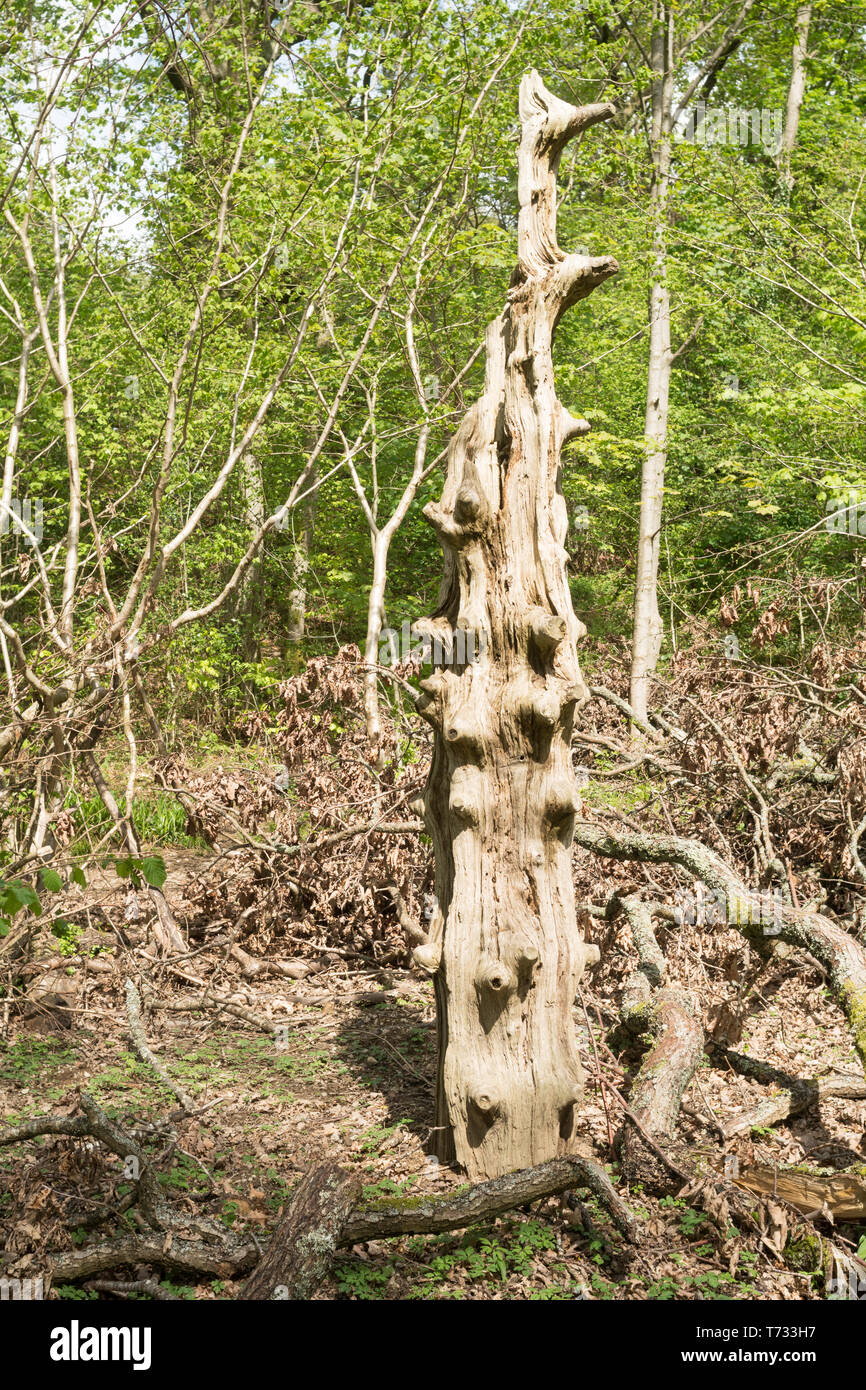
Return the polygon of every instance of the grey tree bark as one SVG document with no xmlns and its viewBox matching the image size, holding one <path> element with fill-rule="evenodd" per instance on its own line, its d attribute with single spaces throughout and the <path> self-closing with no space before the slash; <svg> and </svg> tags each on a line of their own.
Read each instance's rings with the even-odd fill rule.
<svg viewBox="0 0 866 1390">
<path fill-rule="evenodd" d="M 646 723 L 649 685 L 660 654 L 663 626 L 658 606 L 657 587 L 667 443 L 670 383 L 672 366 L 670 293 L 667 282 L 667 224 L 671 166 L 674 74 L 673 43 L 673 9 L 661 0 L 655 0 L 651 50 L 652 72 L 652 154 L 653 168 L 650 203 L 653 244 L 653 263 L 649 302 L 649 353 L 645 421 L 646 452 L 642 473 L 634 603 L 630 703 L 640 719 Z"/>
<path fill-rule="evenodd" d="M 316 505 L 318 494 L 317 487 L 317 473 L 314 465 L 307 482 L 308 493 L 301 506 L 301 521 L 300 532 L 292 556 L 292 573 L 289 597 L 289 615 L 286 634 L 288 642 L 293 645 L 301 644 L 305 635 L 308 576 L 315 524 Z"/>
<path fill-rule="evenodd" d="M 795 28 L 795 37 L 792 54 L 791 77 L 787 98 L 785 122 L 778 162 L 780 176 L 784 185 L 789 191 L 794 186 L 790 170 L 790 159 L 796 144 L 800 113 L 805 93 L 806 72 L 805 65 L 812 9 L 812 3 L 798 6 Z"/>
<path fill-rule="evenodd" d="M 437 614 L 417 627 L 438 637 L 442 657 L 422 686 L 417 708 L 434 730 L 434 752 L 426 792 L 426 819 L 435 850 L 437 907 L 427 939 L 413 955 L 435 979 L 439 1045 L 436 1136 L 440 1158 L 457 1158 L 472 1178 L 493 1177 L 574 1151 L 577 1112 L 583 1096 L 583 1076 L 575 1041 L 572 1005 L 587 959 L 597 959 L 597 948 L 584 946 L 578 926 L 571 872 L 572 826 L 579 804 L 569 751 L 575 711 L 588 697 L 575 650 L 583 630 L 573 610 L 566 574 L 567 512 L 559 478 L 562 442 L 589 429 L 587 422 L 573 418 L 555 396 L 551 344 L 561 314 L 619 270 L 615 258 L 564 254 L 556 242 L 556 172 L 566 142 L 615 112 L 609 103 L 577 108 L 554 97 L 534 71 L 520 83 L 518 262 L 503 311 L 486 329 L 486 385 L 451 441 L 442 500 L 424 508 L 443 548 L 444 572 Z"/>
</svg>

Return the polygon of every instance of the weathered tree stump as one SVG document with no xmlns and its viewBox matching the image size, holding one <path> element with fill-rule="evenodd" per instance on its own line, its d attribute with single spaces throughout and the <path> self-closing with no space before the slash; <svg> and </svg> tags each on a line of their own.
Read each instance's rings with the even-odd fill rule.
<svg viewBox="0 0 866 1390">
<path fill-rule="evenodd" d="M 413 954 L 435 980 L 440 1041 L 436 1129 L 439 1157 L 459 1160 L 471 1177 L 492 1177 L 572 1152 L 583 1082 L 571 1006 L 588 956 L 577 925 L 571 870 L 572 823 L 579 804 L 569 748 L 575 709 L 588 698 L 575 651 L 583 630 L 573 610 L 566 574 L 568 518 L 560 481 L 560 449 L 564 442 L 589 430 L 588 422 L 573 418 L 555 396 L 551 345 L 561 314 L 619 270 L 614 258 L 564 254 L 556 243 L 556 171 L 567 141 L 614 113 L 610 104 L 575 107 L 552 96 L 535 71 L 522 79 L 520 95 L 518 262 L 503 311 L 487 328 L 485 391 L 463 420 L 451 444 L 442 500 L 424 509 L 443 547 L 444 571 L 438 611 L 415 627 L 435 637 L 433 673 L 423 682 L 417 708 L 436 733 L 426 795 L 426 821 L 435 847 L 437 908 L 428 938 Z"/>
</svg>

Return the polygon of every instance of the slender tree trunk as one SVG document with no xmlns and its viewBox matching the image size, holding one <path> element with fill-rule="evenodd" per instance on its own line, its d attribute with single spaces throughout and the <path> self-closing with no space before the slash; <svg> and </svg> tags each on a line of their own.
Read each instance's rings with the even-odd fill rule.
<svg viewBox="0 0 866 1390">
<path fill-rule="evenodd" d="M 378 694 L 378 674 L 374 668 L 378 661 L 378 645 L 384 622 L 384 602 L 387 579 L 387 563 L 391 532 L 387 529 L 371 531 L 371 541 L 373 553 L 373 568 L 368 603 L 368 615 L 364 656 L 366 667 L 364 678 L 364 707 L 367 739 L 375 746 L 381 736 L 381 723 Z"/>
<path fill-rule="evenodd" d="M 237 610 L 242 624 L 244 649 L 247 659 L 256 660 L 261 648 L 261 604 L 262 558 L 261 552 L 249 567 L 239 587 L 237 599 Z M 265 519 L 265 506 L 262 476 L 258 460 L 250 453 L 245 453 L 240 462 L 242 487 L 244 496 L 245 528 L 251 537 L 257 535 Z"/>
<path fill-rule="evenodd" d="M 791 77 L 787 98 L 785 122 L 778 162 L 780 177 L 788 191 L 793 187 L 793 179 L 790 172 L 790 159 L 796 144 L 801 106 L 804 98 L 806 77 L 805 62 L 811 18 L 812 4 L 801 4 L 797 9 L 795 39 L 792 54 Z"/>
<path fill-rule="evenodd" d="M 87 767 L 99 795 L 124 841 L 129 855 L 137 859 L 141 857 L 141 847 L 133 820 L 128 807 L 126 816 L 122 813 L 93 752 L 89 750 L 85 756 Z M 164 954 L 186 951 L 187 947 L 178 927 L 168 902 L 160 889 L 147 884 L 146 891 L 156 912 L 153 927 L 154 936 L 159 947 Z"/>
<path fill-rule="evenodd" d="M 292 558 L 292 574 L 289 598 L 289 616 L 287 630 L 287 639 L 290 644 L 297 645 L 303 641 L 305 633 L 308 576 L 315 524 L 316 500 L 318 495 L 315 465 L 310 473 L 306 486 L 308 493 L 301 506 L 301 527 Z"/>
<path fill-rule="evenodd" d="M 577 924 L 571 868 L 571 839 L 578 802 L 569 749 L 575 708 L 588 697 L 575 652 L 581 629 L 573 610 L 566 574 L 567 511 L 560 483 L 560 447 L 565 440 L 588 430 L 587 422 L 573 419 L 556 398 L 550 345 L 561 313 L 619 270 L 614 258 L 565 255 L 556 243 L 556 170 L 566 141 L 614 112 L 610 104 L 576 108 L 552 96 L 534 71 L 520 83 L 518 262 L 503 311 L 486 330 L 486 386 L 452 440 L 442 501 L 424 508 L 444 551 L 444 574 L 436 618 L 451 647 L 422 686 L 417 709 L 434 728 L 434 751 L 426 794 L 426 816 L 435 851 L 437 907 L 428 938 L 414 956 L 435 978 L 440 1046 L 436 1126 L 439 1156 L 458 1159 L 472 1177 L 492 1177 L 573 1151 L 583 1080 L 571 1008 L 587 959 L 597 959 L 597 948 L 585 947 Z"/>
<path fill-rule="evenodd" d="M 667 282 L 667 224 L 671 161 L 673 78 L 673 15 L 666 5 L 656 0 L 652 44 L 652 147 L 653 169 L 650 204 L 653 242 L 653 264 L 649 303 L 649 357 L 645 421 L 646 453 L 642 473 L 634 610 L 630 702 L 638 717 L 646 722 L 649 684 L 660 654 L 663 626 L 658 605 L 658 573 L 667 446 L 670 383 L 672 360 L 670 337 L 670 297 Z"/>
<path fill-rule="evenodd" d="M 428 420 L 421 428 L 416 445 L 413 471 L 393 512 L 385 525 L 378 527 L 377 486 L 374 479 L 374 494 L 372 506 L 368 502 L 356 472 L 352 472 L 353 480 L 368 521 L 373 559 L 373 570 L 368 600 L 368 618 L 365 647 L 364 707 L 367 738 L 375 749 L 381 734 L 381 723 L 379 703 L 378 675 L 374 667 L 378 660 L 378 647 L 385 619 L 385 598 L 388 557 L 393 538 L 406 516 L 423 477 L 430 426 Z"/>
</svg>

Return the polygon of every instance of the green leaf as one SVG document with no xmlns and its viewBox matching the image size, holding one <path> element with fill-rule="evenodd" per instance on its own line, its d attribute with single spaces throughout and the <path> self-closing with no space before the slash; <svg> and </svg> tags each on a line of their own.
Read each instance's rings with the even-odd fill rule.
<svg viewBox="0 0 866 1390">
<path fill-rule="evenodd" d="M 61 876 L 55 871 L 51 869 L 43 869 L 41 874 L 43 887 L 46 891 L 55 892 L 61 891 L 63 887 L 63 882 Z"/>
<path fill-rule="evenodd" d="M 23 907 L 28 907 L 32 913 L 37 914 L 41 911 L 41 906 L 37 895 L 32 888 L 18 881 L 6 881 L 0 888 L 0 906 L 5 912 L 13 916 Z"/>
<path fill-rule="evenodd" d="M 141 862 L 141 872 L 146 882 L 152 887 L 161 889 L 166 880 L 167 872 L 163 859 L 159 856 L 144 858 Z"/>
<path fill-rule="evenodd" d="M 76 884 L 83 889 L 87 887 L 87 882 L 86 877 L 83 871 L 79 866 L 74 866 L 71 872 L 71 880 Z"/>
</svg>

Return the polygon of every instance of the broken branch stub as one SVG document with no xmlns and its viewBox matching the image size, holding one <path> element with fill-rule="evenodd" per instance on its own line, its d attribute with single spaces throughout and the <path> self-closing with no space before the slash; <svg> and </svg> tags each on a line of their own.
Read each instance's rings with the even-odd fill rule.
<svg viewBox="0 0 866 1390">
<path fill-rule="evenodd" d="M 436 1131 L 441 1159 L 457 1158 L 472 1178 L 492 1177 L 572 1152 L 583 1083 L 570 1009 L 588 956 L 577 923 L 570 864 L 572 824 L 580 803 L 571 767 L 570 744 L 575 710 L 588 696 L 575 651 L 581 628 L 573 609 L 566 575 L 568 515 L 560 481 L 560 445 L 589 426 L 571 417 L 555 396 L 551 343 L 562 312 L 619 270 L 614 258 L 564 254 L 556 242 L 556 173 L 562 149 L 573 136 L 614 113 L 610 104 L 576 108 L 552 96 L 534 71 L 520 83 L 518 262 L 503 311 L 487 328 L 485 387 L 451 440 L 443 497 L 424 509 L 443 546 L 444 570 L 436 621 L 474 635 L 471 660 L 453 661 L 458 642 L 423 683 L 416 707 L 434 730 L 434 754 L 426 791 L 426 821 L 435 848 L 437 909 L 427 942 L 415 951 L 416 962 L 435 976 L 439 1035 Z"/>
</svg>

